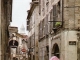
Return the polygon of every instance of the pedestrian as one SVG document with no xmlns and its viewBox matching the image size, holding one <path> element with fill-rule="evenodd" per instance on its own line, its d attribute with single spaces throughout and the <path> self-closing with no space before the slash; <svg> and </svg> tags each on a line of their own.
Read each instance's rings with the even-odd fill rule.
<svg viewBox="0 0 80 60">
<path fill-rule="evenodd" d="M 53 56 L 49 59 L 52 60 L 59 60 L 59 58 L 57 56 Z"/>
</svg>

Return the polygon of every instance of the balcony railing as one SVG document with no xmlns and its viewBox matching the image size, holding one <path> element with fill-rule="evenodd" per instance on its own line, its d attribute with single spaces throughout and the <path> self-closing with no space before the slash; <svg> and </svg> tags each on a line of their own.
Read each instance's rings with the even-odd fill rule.
<svg viewBox="0 0 80 60">
<path fill-rule="evenodd" d="M 57 28 L 58 30 L 61 26 L 62 28 L 62 21 L 48 21 L 53 23 L 53 28 L 51 29 L 55 32 L 57 32 Z"/>
</svg>

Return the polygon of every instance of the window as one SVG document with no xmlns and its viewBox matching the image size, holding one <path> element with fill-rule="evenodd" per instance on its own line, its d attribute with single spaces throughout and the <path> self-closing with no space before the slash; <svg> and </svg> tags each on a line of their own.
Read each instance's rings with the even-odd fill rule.
<svg viewBox="0 0 80 60">
<path fill-rule="evenodd" d="M 50 21 L 53 21 L 53 10 L 51 10 L 50 13 Z M 50 22 L 50 26 L 49 24 L 50 30 L 49 30 L 51 33 L 53 26 L 53 22 Z"/>
<path fill-rule="evenodd" d="M 35 43 L 35 35 L 34 33 L 31 37 L 31 47 L 34 47 Z"/>
<path fill-rule="evenodd" d="M 44 29 L 45 27 L 44 22 L 44 18 L 42 21 L 42 38 L 44 35 Z"/>
<path fill-rule="evenodd" d="M 61 16 L 60 11 L 60 1 L 55 5 L 53 7 L 53 26 L 54 28 L 57 27 L 61 26 L 61 19 L 60 14 Z"/>
<path fill-rule="evenodd" d="M 44 31 L 45 33 L 44 29 L 45 25 L 44 24 L 44 18 L 39 24 L 39 39 L 40 39 L 44 37 Z"/>
<path fill-rule="evenodd" d="M 28 20 L 27 23 L 27 30 L 31 31 L 30 30 L 30 20 Z"/>
<path fill-rule="evenodd" d="M 42 9 L 43 17 L 45 14 L 45 2 L 46 1 L 42 0 Z"/>
<path fill-rule="evenodd" d="M 56 5 L 54 5 L 53 8 L 53 21 L 57 21 L 56 20 L 57 16 L 57 12 Z M 53 27 L 55 27 L 55 22 L 53 23 Z"/>
<path fill-rule="evenodd" d="M 46 10 L 48 13 L 49 5 L 49 1 L 47 0 L 46 3 Z"/>
<path fill-rule="evenodd" d="M 51 33 L 53 29 L 54 30 L 56 31 L 56 29 L 60 28 L 62 24 L 62 18 L 61 14 L 62 16 L 61 12 L 62 14 L 61 10 L 62 12 L 60 1 L 58 1 L 58 3 L 54 5 L 53 4 L 53 8 L 50 13 L 50 22 L 51 20 L 50 25 L 50 31 Z"/>
<path fill-rule="evenodd" d="M 45 18 L 44 25 L 45 26 L 44 29 L 44 35 L 47 35 L 48 33 L 48 14 Z"/>
<path fill-rule="evenodd" d="M 33 11 L 32 18 L 32 28 L 34 28 L 35 20 L 34 13 Z"/>
<path fill-rule="evenodd" d="M 41 14 L 41 0 L 39 0 L 39 14 Z"/>
<path fill-rule="evenodd" d="M 42 27 L 42 20 L 39 24 L 39 39 L 43 38 L 42 37 L 42 32 L 43 34 Z"/>
</svg>

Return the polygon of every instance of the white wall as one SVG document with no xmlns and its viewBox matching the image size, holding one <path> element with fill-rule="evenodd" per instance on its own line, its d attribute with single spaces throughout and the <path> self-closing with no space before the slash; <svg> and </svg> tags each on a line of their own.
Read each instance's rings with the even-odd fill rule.
<svg viewBox="0 0 80 60">
<path fill-rule="evenodd" d="M 61 60 L 77 60 L 77 44 L 76 45 L 69 45 L 69 41 L 76 41 L 76 44 L 77 42 L 77 34 L 76 36 L 77 32 L 75 31 L 64 31 L 62 32 L 61 41 Z"/>
</svg>

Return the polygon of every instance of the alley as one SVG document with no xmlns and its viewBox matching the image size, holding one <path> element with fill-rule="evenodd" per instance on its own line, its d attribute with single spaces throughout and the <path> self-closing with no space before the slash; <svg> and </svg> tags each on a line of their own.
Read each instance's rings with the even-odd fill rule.
<svg viewBox="0 0 80 60">
<path fill-rule="evenodd" d="M 0 1 L 0 20 L 0 60 L 80 60 L 80 0 L 32 0 L 28 0 L 25 2 L 23 2 L 27 0 L 1 0 Z M 16 7 L 15 12 L 12 10 Z M 28 7 L 27 3 L 30 2 Z M 13 3 L 15 1 L 14 5 Z M 21 5 L 18 5 L 19 3 Z M 16 3 L 17 5 L 15 5 Z M 26 13 L 26 17 L 25 15 Z M 26 33 L 27 31 L 27 35 Z M 29 7 L 31 8 L 28 8 Z"/>
</svg>

